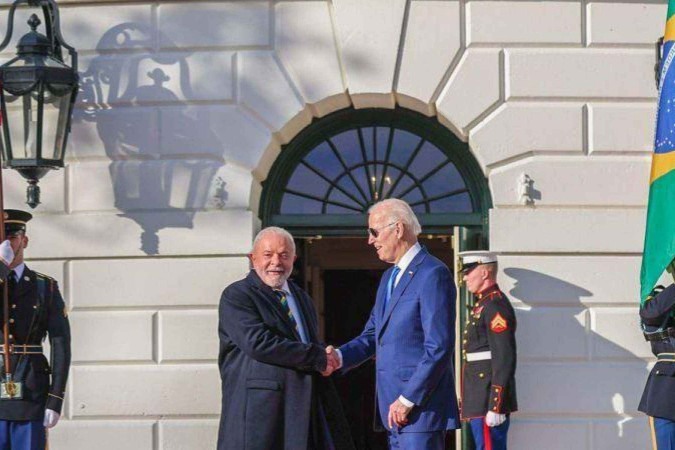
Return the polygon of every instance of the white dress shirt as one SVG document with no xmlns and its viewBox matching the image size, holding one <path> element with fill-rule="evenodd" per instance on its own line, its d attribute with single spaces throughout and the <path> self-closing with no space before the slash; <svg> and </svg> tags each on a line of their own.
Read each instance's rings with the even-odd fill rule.
<svg viewBox="0 0 675 450">
<path fill-rule="evenodd" d="M 14 271 L 17 283 L 20 280 L 23 274 L 25 267 L 25 263 L 22 262 L 22 263 L 17 266 L 13 269 L 12 270 Z"/>
</svg>

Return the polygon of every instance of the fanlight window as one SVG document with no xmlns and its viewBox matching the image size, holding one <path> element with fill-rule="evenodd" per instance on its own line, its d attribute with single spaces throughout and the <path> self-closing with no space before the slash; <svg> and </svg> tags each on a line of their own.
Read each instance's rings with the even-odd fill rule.
<svg viewBox="0 0 675 450">
<path fill-rule="evenodd" d="M 280 214 L 364 214 L 373 203 L 386 198 L 400 198 L 408 202 L 417 213 L 425 214 L 450 213 L 474 213 L 471 195 L 462 176 L 446 153 L 422 136 L 400 128 L 383 126 L 359 126 L 324 138 L 322 142 L 312 148 L 298 163 L 285 186 L 280 209 Z"/>
</svg>

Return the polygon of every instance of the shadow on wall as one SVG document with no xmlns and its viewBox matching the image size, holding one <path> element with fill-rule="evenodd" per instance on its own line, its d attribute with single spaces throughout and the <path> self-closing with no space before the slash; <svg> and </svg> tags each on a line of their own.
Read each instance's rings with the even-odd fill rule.
<svg viewBox="0 0 675 450">
<path fill-rule="evenodd" d="M 518 322 L 519 365 L 517 371 L 517 383 L 520 409 L 527 423 L 519 433 L 516 425 L 513 439 L 532 445 L 533 432 L 525 436 L 525 429 L 539 428 L 543 437 L 556 432 L 545 421 L 547 416 L 556 421 L 563 417 L 583 420 L 591 416 L 594 424 L 594 440 L 603 439 L 601 448 L 617 448 L 607 444 L 613 443 L 622 448 L 637 448 L 648 444 L 646 422 L 642 420 L 637 408 L 647 375 L 647 368 L 643 359 L 632 352 L 603 337 L 595 331 L 599 318 L 592 318 L 588 307 L 582 303 L 584 298 L 592 297 L 593 293 L 579 286 L 539 272 L 521 268 L 505 268 L 503 273 L 516 281 L 508 293 L 511 298 L 523 302 L 522 306 L 515 305 Z M 619 322 L 610 324 L 614 330 L 635 325 Z M 579 434 L 587 434 L 587 424 L 579 422 Z M 611 321 L 615 318 L 610 314 L 600 320 Z M 625 330 L 630 334 L 638 335 L 636 330 Z M 579 448 L 587 448 L 584 439 Z"/>
<path fill-rule="evenodd" d="M 217 170 L 224 165 L 222 145 L 209 126 L 209 121 L 199 115 L 209 112 L 199 112 L 195 118 L 187 113 L 187 104 L 165 85 L 177 76 L 171 86 L 179 86 L 184 98 L 192 98 L 190 75 L 186 52 L 176 52 L 165 37 L 161 37 L 165 50 L 161 53 L 151 53 L 148 49 L 153 47 L 153 32 L 146 25 L 126 23 L 111 28 L 103 35 L 97 46 L 98 55 L 91 61 L 86 72 L 81 74 L 81 86 L 80 101 L 87 106 L 83 109 L 77 109 L 75 120 L 94 122 L 99 136 L 111 161 L 109 171 L 113 187 L 115 207 L 122 211 L 121 216 L 132 220 L 142 227 L 141 250 L 150 255 L 159 253 L 159 230 L 166 228 L 192 228 L 195 212 L 206 208 Z M 223 207 L 228 198 L 224 181 L 220 180 L 216 188 L 216 207 Z M 111 49 L 128 51 L 120 55 L 111 54 Z M 111 114 L 117 108 L 117 114 Z"/>
</svg>

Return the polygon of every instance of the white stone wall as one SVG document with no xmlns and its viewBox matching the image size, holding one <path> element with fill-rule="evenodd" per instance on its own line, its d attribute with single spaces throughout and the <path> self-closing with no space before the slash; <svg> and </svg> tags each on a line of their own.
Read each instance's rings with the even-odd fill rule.
<svg viewBox="0 0 675 450">
<path fill-rule="evenodd" d="M 653 43 L 663 30 L 666 6 L 649 1 L 433 1 L 429 0 L 235 1 L 62 1 L 63 36 L 80 51 L 84 90 L 78 100 L 66 168 L 43 179 L 43 201 L 30 228 L 30 265 L 59 279 L 71 312 L 74 360 L 62 423 L 50 434 L 53 449 L 197 450 L 214 448 L 220 397 L 217 367 L 216 309 L 220 290 L 247 271 L 246 253 L 257 228 L 260 187 L 282 146 L 315 118 L 346 107 L 406 107 L 437 118 L 469 145 L 489 180 L 494 207 L 490 215 L 490 246 L 502 255 L 500 283 L 517 307 L 520 320 L 518 382 L 521 411 L 513 417 L 511 447 L 525 449 L 635 449 L 649 446 L 646 420 L 636 409 L 651 358 L 637 328 L 636 309 L 655 100 Z M 16 174 L 6 172 L 7 205 L 22 207 L 25 184 Z M 522 173 L 533 179 L 533 204 L 522 205 L 518 185 Z"/>
</svg>

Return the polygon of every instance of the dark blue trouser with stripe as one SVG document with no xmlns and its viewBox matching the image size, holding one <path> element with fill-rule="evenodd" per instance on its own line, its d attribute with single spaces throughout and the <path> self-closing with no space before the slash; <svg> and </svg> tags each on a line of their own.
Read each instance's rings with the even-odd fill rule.
<svg viewBox="0 0 675 450">
<path fill-rule="evenodd" d="M 654 448 L 656 450 L 675 450 L 675 421 L 656 417 L 650 417 L 650 423 L 652 430 L 652 437 Z"/>
<path fill-rule="evenodd" d="M 476 450 L 507 450 L 507 435 L 511 418 L 508 415 L 506 419 L 501 425 L 494 427 L 489 427 L 485 424 L 484 417 L 476 418 L 470 420 L 470 424 L 475 444 Z"/>
<path fill-rule="evenodd" d="M 0 420 L 0 450 L 44 450 L 46 446 L 46 435 L 45 428 L 42 421 L 10 421 Z"/>
</svg>

